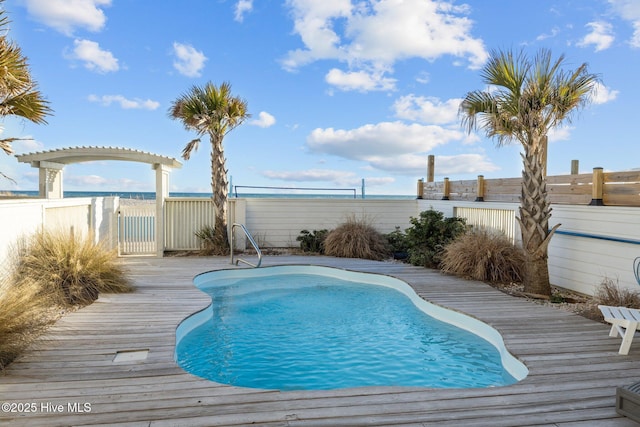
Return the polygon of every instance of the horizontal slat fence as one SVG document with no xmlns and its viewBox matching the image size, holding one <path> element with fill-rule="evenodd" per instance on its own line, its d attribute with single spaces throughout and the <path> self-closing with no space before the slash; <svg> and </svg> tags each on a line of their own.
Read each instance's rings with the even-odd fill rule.
<svg viewBox="0 0 640 427">
<path fill-rule="evenodd" d="M 555 204 L 588 205 L 595 199 L 599 199 L 604 205 L 636 207 L 640 206 L 640 171 L 612 172 L 606 172 L 599 175 L 595 171 L 591 174 L 582 174 L 551 176 L 547 176 L 547 190 L 550 203 Z M 448 200 L 473 201 L 481 197 L 484 201 L 507 202 L 519 202 L 521 191 L 521 178 L 484 179 L 481 175 L 477 180 L 461 180 L 444 182 L 426 182 L 423 186 L 422 198 L 429 200 L 441 200 L 448 196 Z M 594 194 L 599 186 L 602 190 L 600 195 Z M 481 195 L 479 188 L 484 188 Z M 448 193 L 444 187 L 448 185 Z M 603 182 L 596 182 L 599 178 Z"/>
</svg>

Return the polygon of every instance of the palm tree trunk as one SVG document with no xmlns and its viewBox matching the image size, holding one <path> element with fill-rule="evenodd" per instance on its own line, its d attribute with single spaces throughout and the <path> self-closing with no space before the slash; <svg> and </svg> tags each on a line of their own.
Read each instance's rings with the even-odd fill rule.
<svg viewBox="0 0 640 427">
<path fill-rule="evenodd" d="M 551 211 L 550 205 L 547 199 L 546 182 L 544 175 L 544 166 L 542 162 L 542 145 L 534 144 L 533 148 L 525 146 L 525 152 L 522 156 L 524 164 L 520 213 L 518 220 L 521 230 L 523 247 L 525 254 L 525 264 L 523 282 L 525 292 L 549 296 L 551 292 L 548 269 L 548 245 L 553 234 L 560 224 L 556 225 L 551 231 L 548 227 Z"/>
<path fill-rule="evenodd" d="M 215 219 L 215 231 L 214 243 L 216 247 L 214 250 L 214 255 L 227 255 L 229 250 L 229 246 L 227 230 L 227 204 L 228 190 L 227 171 L 225 165 L 224 151 L 222 142 L 223 138 L 219 135 L 211 134 L 210 137 L 212 147 L 211 154 L 211 172 L 212 202 L 214 207 Z"/>
</svg>

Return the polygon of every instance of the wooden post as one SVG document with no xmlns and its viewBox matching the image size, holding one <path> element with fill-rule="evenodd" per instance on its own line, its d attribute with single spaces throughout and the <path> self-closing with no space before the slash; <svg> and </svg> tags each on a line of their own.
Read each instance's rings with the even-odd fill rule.
<svg viewBox="0 0 640 427">
<path fill-rule="evenodd" d="M 435 157 L 434 155 L 430 155 L 428 156 L 427 167 L 427 182 L 434 182 L 434 173 L 435 161 Z"/>
<path fill-rule="evenodd" d="M 593 168 L 592 191 L 592 199 L 589 205 L 592 206 L 604 206 L 603 199 L 603 194 L 604 176 L 602 167 Z"/>
<path fill-rule="evenodd" d="M 579 160 L 572 160 L 571 163 L 571 173 L 572 175 L 576 175 L 579 174 Z"/>
<path fill-rule="evenodd" d="M 484 200 L 485 186 L 484 176 L 482 175 L 478 175 L 477 182 L 477 196 L 475 200 L 475 201 L 479 202 L 483 202 Z"/>
<path fill-rule="evenodd" d="M 442 200 L 450 200 L 450 185 L 449 178 L 447 177 L 444 178 L 443 187 L 443 195 Z"/>
<path fill-rule="evenodd" d="M 417 199 L 423 199 L 424 193 L 424 181 L 423 179 L 419 179 L 417 182 Z"/>
</svg>

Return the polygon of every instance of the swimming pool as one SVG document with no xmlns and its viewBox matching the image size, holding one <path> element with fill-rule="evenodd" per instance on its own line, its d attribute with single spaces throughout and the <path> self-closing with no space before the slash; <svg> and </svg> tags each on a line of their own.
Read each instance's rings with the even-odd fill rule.
<svg viewBox="0 0 640 427">
<path fill-rule="evenodd" d="M 365 386 L 490 387 L 512 384 L 526 377 L 529 370 L 506 350 L 501 336 L 495 329 L 473 318 L 429 303 L 418 296 L 408 284 L 392 277 L 317 266 L 277 266 L 256 269 L 226 270 L 204 273 L 194 278 L 194 284 L 213 298 L 210 306 L 186 319 L 179 325 L 176 335 L 176 361 L 186 371 L 216 382 L 238 386 L 265 389 L 292 390 L 334 389 Z"/>
</svg>

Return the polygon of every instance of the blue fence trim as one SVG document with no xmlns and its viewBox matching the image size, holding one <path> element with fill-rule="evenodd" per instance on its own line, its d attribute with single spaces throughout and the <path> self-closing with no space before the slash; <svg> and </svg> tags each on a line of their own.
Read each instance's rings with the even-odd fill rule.
<svg viewBox="0 0 640 427">
<path fill-rule="evenodd" d="M 637 245 L 640 245 L 640 240 L 622 238 L 607 236 L 598 235 L 586 233 L 574 232 L 570 231 L 556 230 L 556 234 L 578 237 L 590 238 L 595 239 L 609 241 L 625 243 Z"/>
</svg>

